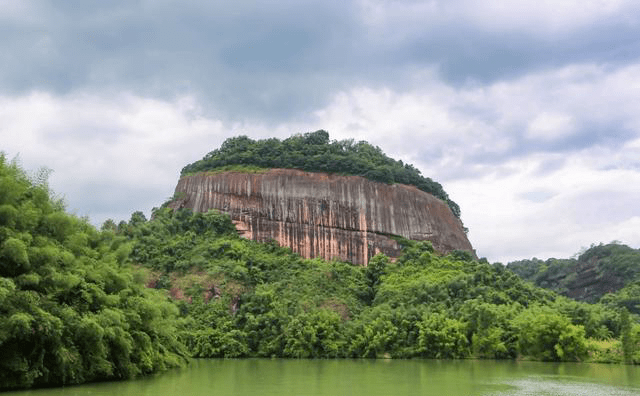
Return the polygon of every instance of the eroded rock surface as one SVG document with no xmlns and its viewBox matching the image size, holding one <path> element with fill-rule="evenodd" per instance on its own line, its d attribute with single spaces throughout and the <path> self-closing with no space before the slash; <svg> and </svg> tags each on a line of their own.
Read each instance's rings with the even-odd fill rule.
<svg viewBox="0 0 640 396">
<path fill-rule="evenodd" d="M 444 202 L 412 186 L 396 184 L 390 185 L 370 181 L 362 177 L 306 172 L 290 169 L 273 169 L 263 173 L 252 174 L 232 172 L 213 174 L 205 173 L 182 177 L 176 188 L 176 200 L 169 205 L 174 209 L 184 207 L 200 212 L 216 209 L 228 213 L 242 236 L 259 241 L 276 240 L 280 245 L 290 247 L 305 258 L 322 257 L 329 259 L 336 258 L 365 266 L 375 253 L 382 252 L 392 257 L 399 255 L 400 247 L 389 235 L 397 235 L 410 239 L 431 241 L 436 250 L 446 253 L 456 249 L 474 252 L 459 221 Z"/>
</svg>

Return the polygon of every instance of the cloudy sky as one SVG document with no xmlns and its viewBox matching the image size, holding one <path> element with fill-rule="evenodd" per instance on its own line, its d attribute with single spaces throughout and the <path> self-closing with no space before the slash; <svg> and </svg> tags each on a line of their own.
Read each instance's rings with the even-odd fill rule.
<svg viewBox="0 0 640 396">
<path fill-rule="evenodd" d="M 17 157 L 26 169 L 51 168 L 50 186 L 66 200 L 69 211 L 100 225 L 105 219 L 128 220 L 133 210 L 148 213 L 171 196 L 182 167 L 218 147 L 225 138 L 242 134 L 255 138 L 278 137 L 321 129 L 328 130 L 332 139 L 367 140 L 391 156 L 413 164 L 442 185 L 462 209 L 462 217 L 478 255 L 495 263 L 525 258 L 569 257 L 590 244 L 616 240 L 640 248 L 640 3 L 636 0 L 340 0 L 214 1 L 180 0 L 72 1 L 0 0 L 0 149 L 9 159 Z"/>
</svg>

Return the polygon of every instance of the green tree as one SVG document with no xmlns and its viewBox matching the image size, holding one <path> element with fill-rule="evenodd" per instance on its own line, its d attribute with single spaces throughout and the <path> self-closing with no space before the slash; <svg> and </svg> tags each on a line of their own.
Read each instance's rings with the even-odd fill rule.
<svg viewBox="0 0 640 396">
<path fill-rule="evenodd" d="M 429 312 L 424 314 L 423 319 L 419 324 L 420 331 L 419 342 L 421 356 L 431 358 L 463 358 L 469 356 L 469 348 L 468 341 L 465 335 L 465 327 L 463 323 L 455 319 L 449 318 L 444 314 L 436 312 L 433 313 Z"/>
<path fill-rule="evenodd" d="M 460 207 L 451 200 L 440 184 L 422 176 L 415 167 L 393 159 L 384 154 L 380 148 L 363 141 L 355 143 L 353 140 L 331 141 L 328 132 L 321 130 L 317 131 L 294 135 L 281 141 L 275 138 L 254 141 L 246 136 L 233 137 L 224 141 L 220 148 L 210 152 L 200 160 L 186 166 L 182 170 L 182 176 L 194 173 L 223 169 L 229 165 L 254 166 L 266 168 L 294 168 L 314 172 L 325 172 L 363 176 L 372 180 L 385 183 L 402 183 L 414 185 L 420 189 L 437 197 L 447 204 L 455 216 L 460 217 Z"/>
<path fill-rule="evenodd" d="M 521 312 L 514 320 L 514 326 L 518 329 L 520 353 L 532 356 L 538 359 L 549 361 L 572 360 L 578 361 L 586 357 L 587 352 L 584 328 L 580 326 L 572 325 L 568 319 L 557 312 L 548 307 L 535 306 Z"/>
<path fill-rule="evenodd" d="M 100 233 L 87 222 L 65 213 L 58 201 L 51 200 L 46 183 L 40 179 L 36 184 L 15 164 L 9 164 L 0 154 L 0 185 L 8 190 L 0 191 L 0 325 L 0 390 L 38 386 L 53 386 L 131 377 L 185 364 L 185 349 L 174 336 L 178 310 L 156 291 L 147 290 L 134 280 L 134 268 L 125 265 L 129 253 L 121 251 L 122 239 L 112 232 Z"/>
</svg>

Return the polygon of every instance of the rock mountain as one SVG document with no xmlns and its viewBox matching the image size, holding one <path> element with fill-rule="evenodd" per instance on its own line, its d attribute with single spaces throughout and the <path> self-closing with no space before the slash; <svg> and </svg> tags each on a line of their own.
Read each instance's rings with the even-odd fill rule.
<svg viewBox="0 0 640 396">
<path fill-rule="evenodd" d="M 400 236 L 407 239 L 431 241 L 437 251 L 445 253 L 455 250 L 464 250 L 475 254 L 461 223 L 445 202 L 413 186 L 401 184 L 388 184 L 372 181 L 359 176 L 346 176 L 289 169 L 272 169 L 259 173 L 223 172 L 204 172 L 182 176 L 175 190 L 175 199 L 168 205 L 174 209 L 185 208 L 200 212 L 216 209 L 229 214 L 240 235 L 258 241 L 276 240 L 281 246 L 287 246 L 305 258 L 322 257 L 328 259 L 335 258 L 366 266 L 371 257 L 380 252 L 392 257 L 398 256 L 402 246 L 391 236 Z"/>
</svg>

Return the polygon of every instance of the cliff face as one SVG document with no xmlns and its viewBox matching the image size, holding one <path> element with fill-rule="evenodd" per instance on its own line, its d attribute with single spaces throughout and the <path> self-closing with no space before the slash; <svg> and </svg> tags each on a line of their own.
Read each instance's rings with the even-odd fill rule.
<svg viewBox="0 0 640 396">
<path fill-rule="evenodd" d="M 545 261 L 537 259 L 515 261 L 508 264 L 507 268 L 522 278 L 532 282 L 537 286 L 552 290 L 558 293 L 576 300 L 591 303 L 596 303 L 608 293 L 616 293 L 623 289 L 630 288 L 608 302 L 617 301 L 626 305 L 629 310 L 640 314 L 640 305 L 634 308 L 633 299 L 633 291 L 634 284 L 640 281 L 640 250 L 615 242 L 606 244 L 593 245 L 576 258 L 561 259 L 551 258 Z"/>
<path fill-rule="evenodd" d="M 169 205 L 173 208 L 187 208 L 200 212 L 216 209 L 229 214 L 241 236 L 258 241 L 276 240 L 280 245 L 290 247 L 305 258 L 322 257 L 329 259 L 336 258 L 365 266 L 375 253 L 381 252 L 393 257 L 399 255 L 400 247 L 389 235 L 397 235 L 410 239 L 431 241 L 435 249 L 444 253 L 457 249 L 474 252 L 459 221 L 444 202 L 412 186 L 382 184 L 356 176 L 342 176 L 287 169 L 273 169 L 264 173 L 250 174 L 231 172 L 215 174 L 198 174 L 181 178 L 176 188 L 176 200 Z"/>
<path fill-rule="evenodd" d="M 624 287 L 624 279 L 612 272 L 598 271 L 597 257 L 586 262 L 580 262 L 576 265 L 575 272 L 572 273 L 575 278 L 569 282 L 567 282 L 566 291 L 562 290 L 559 293 L 579 301 L 584 301 L 590 303 L 596 303 L 604 294 L 617 291 Z"/>
</svg>

